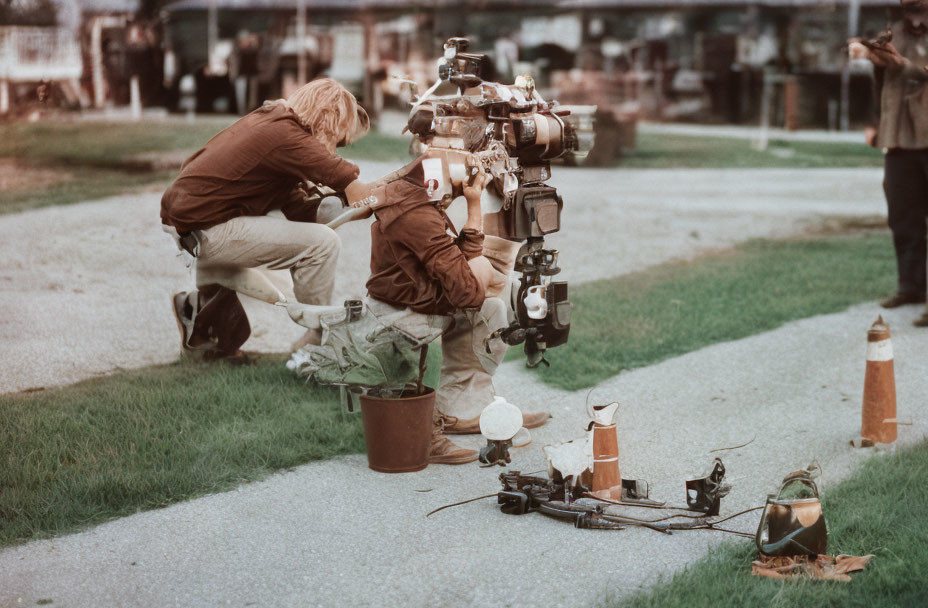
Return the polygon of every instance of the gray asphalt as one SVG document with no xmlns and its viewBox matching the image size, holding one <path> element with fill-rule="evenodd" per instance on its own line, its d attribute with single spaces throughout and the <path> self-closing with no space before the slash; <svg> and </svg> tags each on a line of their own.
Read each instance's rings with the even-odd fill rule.
<svg viewBox="0 0 928 608">
<path fill-rule="evenodd" d="M 388 475 L 367 470 L 364 455 L 311 464 L 232 491 L 117 520 L 77 534 L 0 551 L 0 605 L 35 605 L 38 600 L 53 600 L 55 606 L 460 606 L 588 605 L 609 595 L 624 596 L 699 559 L 728 538 L 710 531 L 679 532 L 669 537 L 649 530 L 585 531 L 538 514 L 507 516 L 489 499 L 447 510 L 426 519 L 426 512 L 447 503 L 495 492 L 499 468 L 432 466 L 416 474 Z M 650 367 L 620 374 L 594 388 L 594 400 L 619 400 L 618 425 L 623 476 L 649 479 L 654 497 L 678 504 L 684 501 L 683 479 L 701 474 L 715 456 L 709 451 L 753 441 L 746 447 L 721 453 L 734 489 L 723 501 L 723 514 L 759 504 L 785 474 L 818 460 L 824 472 L 821 484 L 825 492 L 874 451 L 853 449 L 847 444 L 859 431 L 867 327 L 882 313 L 892 326 L 900 417 L 916 422 L 900 428 L 899 446 L 925 438 L 928 381 L 922 364 L 928 354 L 925 330 L 912 327 L 918 306 L 887 312 L 870 303 L 840 313 L 806 319 L 744 340 L 718 344 Z M 535 433 L 533 443 L 514 452 L 512 467 L 530 472 L 544 467 L 541 445 L 581 436 L 586 420 L 582 413 L 586 391 L 561 392 L 540 384 L 516 362 L 504 365 L 497 378 L 501 393 L 529 409 L 548 407 L 555 417 Z M 757 523 L 756 513 L 735 521 L 731 526 L 751 533 Z M 476 447 L 476 437 L 463 442 Z"/>
<path fill-rule="evenodd" d="M 0 357 L 0 393 L 72 383 L 96 375 L 174 360 L 179 352 L 179 339 L 168 301 L 173 292 L 192 288 L 192 279 L 171 240 L 159 229 L 159 191 L 0 216 Z M 550 237 L 549 243 L 561 251 L 562 278 L 576 282 L 624 274 L 671 259 L 684 259 L 754 237 L 783 236 L 819 227 L 824 220 L 885 216 L 880 170 L 602 170 L 556 167 L 552 181 L 565 199 L 562 231 Z M 337 272 L 334 302 L 363 294 L 369 266 L 369 228 L 366 220 L 339 228 L 343 245 Z M 303 332 L 280 309 L 255 302 L 245 302 L 253 332 L 244 349 L 276 353 L 286 349 Z M 396 168 L 390 163 L 361 163 L 362 179 L 372 180 Z"/>
</svg>

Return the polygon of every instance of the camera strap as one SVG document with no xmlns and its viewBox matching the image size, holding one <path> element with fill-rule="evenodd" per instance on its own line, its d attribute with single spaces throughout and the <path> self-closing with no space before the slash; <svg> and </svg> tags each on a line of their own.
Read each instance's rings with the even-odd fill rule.
<svg viewBox="0 0 928 608">
<path fill-rule="evenodd" d="M 459 238 L 459 234 L 444 209 L 440 203 L 435 203 L 435 207 L 441 215 L 444 221 L 446 226 L 453 234 L 455 238 Z"/>
</svg>

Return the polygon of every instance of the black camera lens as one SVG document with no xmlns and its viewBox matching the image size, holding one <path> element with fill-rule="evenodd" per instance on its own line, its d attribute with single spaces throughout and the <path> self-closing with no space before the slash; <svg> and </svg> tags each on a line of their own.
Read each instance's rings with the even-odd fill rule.
<svg viewBox="0 0 928 608">
<path fill-rule="evenodd" d="M 534 120 L 530 118 L 526 118 L 521 120 L 521 127 L 519 133 L 519 140 L 521 145 L 530 145 L 534 144 L 537 138 L 537 128 Z"/>
</svg>

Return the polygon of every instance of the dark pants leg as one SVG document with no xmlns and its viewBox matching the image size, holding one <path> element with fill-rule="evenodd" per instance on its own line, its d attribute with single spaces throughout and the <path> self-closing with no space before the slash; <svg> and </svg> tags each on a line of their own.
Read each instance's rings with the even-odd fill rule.
<svg viewBox="0 0 928 608">
<path fill-rule="evenodd" d="M 888 206 L 888 222 L 892 232 L 897 261 L 899 293 L 924 295 L 926 290 L 926 223 L 928 216 L 928 150 L 899 150 L 885 154 L 884 190 Z"/>
</svg>

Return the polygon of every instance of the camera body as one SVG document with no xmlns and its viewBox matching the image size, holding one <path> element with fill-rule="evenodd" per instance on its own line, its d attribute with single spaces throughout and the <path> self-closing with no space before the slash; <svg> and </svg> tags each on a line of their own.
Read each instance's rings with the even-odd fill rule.
<svg viewBox="0 0 928 608">
<path fill-rule="evenodd" d="M 483 54 L 468 53 L 468 41 L 464 38 L 451 38 L 445 43 L 443 56 L 438 63 L 439 80 L 413 103 L 407 126 L 414 136 L 412 151 L 424 156 L 423 167 L 428 193 L 433 201 L 449 203 L 476 174 L 478 164 L 490 177 L 483 198 L 484 233 L 523 243 L 516 260 L 515 270 L 523 274 L 512 296 L 513 319 L 510 326 L 494 334 L 511 345 L 523 343 L 530 367 L 544 362 L 544 349 L 567 342 L 572 306 L 567 297 L 567 283 L 551 280 L 560 270 L 557 251 L 545 248 L 544 237 L 559 230 L 563 202 L 556 189 L 546 183 L 551 175 L 550 161 L 577 147 L 577 136 L 563 118 L 569 113 L 542 99 L 530 76 L 519 76 L 512 86 L 486 80 L 493 73 L 492 62 Z M 532 298 L 544 297 L 546 304 L 543 318 L 537 305 L 530 312 L 524 303 L 530 289 Z"/>
</svg>

